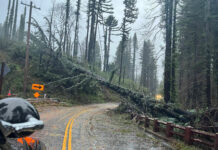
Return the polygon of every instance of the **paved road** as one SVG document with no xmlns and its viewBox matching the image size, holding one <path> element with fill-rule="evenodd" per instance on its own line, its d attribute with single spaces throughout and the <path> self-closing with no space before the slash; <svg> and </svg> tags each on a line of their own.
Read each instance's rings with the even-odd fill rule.
<svg viewBox="0 0 218 150">
<path fill-rule="evenodd" d="M 48 150 L 148 150 L 161 150 L 170 149 L 168 145 L 161 141 L 157 140 L 152 136 L 140 131 L 136 126 L 118 116 L 109 114 L 108 111 L 117 107 L 117 104 L 99 104 L 97 105 L 80 106 L 68 107 L 51 107 L 43 108 L 40 113 L 41 117 L 45 124 L 45 128 L 41 131 L 34 134 L 33 137 L 38 138 L 46 144 Z"/>
</svg>

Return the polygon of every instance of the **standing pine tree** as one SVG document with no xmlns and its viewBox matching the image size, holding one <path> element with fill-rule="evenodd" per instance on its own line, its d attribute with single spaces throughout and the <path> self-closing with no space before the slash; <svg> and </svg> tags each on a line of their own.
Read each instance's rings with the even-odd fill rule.
<svg viewBox="0 0 218 150">
<path fill-rule="evenodd" d="M 73 56 L 74 60 L 77 60 L 78 51 L 79 39 L 79 35 L 78 37 L 79 31 L 79 22 L 80 12 L 81 0 L 78 0 L 77 3 L 76 19 L 75 33 L 74 40 L 74 49 Z"/>
<path fill-rule="evenodd" d="M 211 52 L 213 63 L 213 69 L 212 76 L 213 74 L 213 79 L 212 83 L 214 88 L 213 89 L 213 101 L 214 103 L 212 104 L 218 105 L 218 58 L 217 60 L 218 56 L 218 17 L 217 19 L 218 13 L 218 1 L 213 1 L 211 5 L 211 16 L 213 17 L 210 17 L 211 21 L 211 33 L 213 38 L 212 39 L 213 43 L 212 47 L 213 52 Z"/>
<path fill-rule="evenodd" d="M 23 41 L 24 39 L 25 25 L 26 12 L 26 8 L 25 6 L 24 12 L 25 13 L 21 15 L 20 22 L 19 30 L 18 39 L 19 41 Z"/>
<path fill-rule="evenodd" d="M 101 61 L 102 63 L 101 59 L 100 50 L 100 46 L 98 41 L 96 41 L 95 50 L 96 51 L 95 56 L 95 61 L 96 59 L 95 63 L 95 67 L 96 66 L 98 70 L 101 70 Z"/>
<path fill-rule="evenodd" d="M 109 15 L 107 19 L 106 20 L 105 24 L 106 28 L 105 26 L 106 30 L 105 28 L 105 34 L 104 38 L 105 38 L 104 42 L 105 48 L 104 63 L 105 61 L 104 66 L 104 71 L 108 71 L 109 67 L 109 62 L 110 52 L 110 48 L 111 40 L 112 32 L 115 31 L 118 24 L 118 19 L 117 21 L 113 15 Z"/>
<path fill-rule="evenodd" d="M 87 10 L 86 14 L 87 12 L 87 29 L 86 38 L 86 42 L 85 57 L 86 62 L 88 59 L 88 47 L 89 45 L 88 46 L 89 42 L 89 36 L 90 22 L 90 17 L 91 11 L 90 13 L 91 9 L 90 7 L 91 7 L 90 3 L 91 5 L 91 0 L 88 0 Z"/>
<path fill-rule="evenodd" d="M 17 21 L 18 11 L 18 4 L 19 0 L 16 1 L 16 6 L 14 18 L 13 29 L 12 38 L 15 39 L 16 37 Z"/>
<path fill-rule="evenodd" d="M 171 60 L 172 36 L 172 24 L 173 4 L 173 0 L 166 0 L 165 3 L 165 17 L 166 35 L 166 43 L 165 58 L 165 62 L 164 79 L 164 98 L 166 103 L 171 102 L 171 95 L 170 91 L 171 87 Z"/>
<path fill-rule="evenodd" d="M 176 87 L 176 49 L 177 33 L 177 28 L 176 30 L 177 24 L 176 26 L 177 22 L 177 2 L 178 4 L 177 0 L 174 0 L 173 5 L 173 28 L 172 43 L 172 64 L 171 68 L 172 66 L 171 75 L 172 76 L 171 79 L 172 77 L 171 82 L 171 98 L 172 102 L 175 102 L 176 98 L 176 92 L 177 94 Z"/>
<path fill-rule="evenodd" d="M 11 37 L 12 33 L 13 25 L 14 11 L 15 4 L 15 0 L 13 0 L 13 1 L 10 13 L 9 21 L 8 25 L 9 29 L 9 37 Z"/>
<path fill-rule="evenodd" d="M 132 38 L 130 37 L 126 43 L 127 44 L 126 47 L 126 51 L 125 49 L 124 53 L 123 65 L 125 69 L 125 76 L 129 79 L 131 79 L 132 75 L 132 54 L 131 56 L 132 52 Z"/>
<path fill-rule="evenodd" d="M 210 0 L 206 0 L 205 3 L 205 33 L 206 36 L 205 41 L 206 58 L 206 81 L 207 79 L 206 86 L 206 92 L 205 90 L 206 94 L 207 102 L 207 107 L 211 107 L 211 64 L 212 66 L 211 59 L 211 35 L 210 30 L 211 32 L 210 21 L 209 19 L 211 15 L 210 13 L 211 7 L 211 2 Z"/>
<path fill-rule="evenodd" d="M 136 53 L 138 49 L 138 44 L 137 35 L 135 32 L 133 39 L 133 69 L 132 76 L 132 80 L 135 81 L 135 71 L 136 57 Z"/>
<path fill-rule="evenodd" d="M 96 39 L 95 41 L 95 30 L 96 14 L 96 0 L 91 0 L 90 3 L 90 11 L 91 17 L 90 32 L 89 42 L 88 55 L 88 63 L 92 64 L 94 61 L 93 55 L 94 53 Z"/>
<path fill-rule="evenodd" d="M 71 3 L 70 5 L 70 0 L 66 0 L 66 7 L 65 5 L 66 9 L 65 14 L 66 14 L 65 18 L 64 31 L 64 35 L 63 48 L 63 52 L 66 53 L 68 51 L 70 50 L 66 50 L 66 47 L 68 39 L 68 29 L 69 19 L 70 15 L 69 17 L 70 11 L 70 7 Z"/>
<path fill-rule="evenodd" d="M 141 62 L 142 66 L 141 75 L 141 80 L 140 82 L 141 86 L 145 87 L 149 93 L 150 95 L 154 96 L 156 94 L 157 86 L 157 72 L 156 61 L 155 61 L 153 52 L 154 46 L 149 42 L 151 41 L 144 41 L 144 43 L 142 51 Z"/>
<path fill-rule="evenodd" d="M 120 62 L 121 60 L 120 67 L 119 79 L 119 83 L 120 85 L 122 75 L 123 73 L 123 56 L 125 48 L 125 44 L 128 39 L 128 36 L 131 29 L 129 26 L 130 24 L 134 23 L 138 16 L 138 9 L 136 7 L 137 0 L 124 0 L 124 2 L 123 2 L 125 6 L 124 12 L 124 16 L 121 28 L 122 36 L 122 42 L 120 56 L 121 54 Z"/>
<path fill-rule="evenodd" d="M 7 14 L 6 19 L 4 23 L 4 37 L 7 39 L 9 35 L 9 17 L 11 4 L 11 0 L 9 0 Z"/>
</svg>

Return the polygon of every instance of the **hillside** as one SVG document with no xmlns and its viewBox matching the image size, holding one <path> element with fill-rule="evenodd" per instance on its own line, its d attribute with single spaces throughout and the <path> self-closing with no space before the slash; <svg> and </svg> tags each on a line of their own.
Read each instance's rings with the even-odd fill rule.
<svg viewBox="0 0 218 150">
<path fill-rule="evenodd" d="M 74 104 L 77 103 L 95 103 L 113 101 L 120 101 L 120 96 L 115 93 L 102 85 L 101 85 L 96 81 L 86 75 L 76 71 L 75 64 L 72 60 L 64 56 L 60 58 L 52 59 L 53 63 L 48 66 L 44 65 L 48 62 L 43 61 L 43 58 L 40 58 L 40 54 L 38 50 L 32 47 L 30 53 L 30 67 L 28 83 L 28 89 L 27 93 L 28 97 L 33 97 L 34 91 L 31 90 L 31 86 L 33 83 L 45 85 L 45 91 L 39 94 L 43 96 L 45 93 L 49 97 L 58 98 L 62 101 L 67 101 Z M 23 97 L 23 74 L 25 55 L 25 44 L 16 42 L 12 42 L 7 44 L 9 46 L 2 47 L 0 50 L 0 60 L 5 62 L 9 66 L 11 70 L 9 74 L 5 76 L 4 80 L 3 91 L 3 95 L 6 95 L 9 90 L 11 90 L 12 94 L 18 96 Z"/>
</svg>

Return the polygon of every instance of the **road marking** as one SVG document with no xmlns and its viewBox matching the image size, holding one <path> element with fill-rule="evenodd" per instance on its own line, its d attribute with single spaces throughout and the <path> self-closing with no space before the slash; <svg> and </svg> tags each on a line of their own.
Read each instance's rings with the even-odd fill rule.
<svg viewBox="0 0 218 150">
<path fill-rule="evenodd" d="M 67 126 L 65 130 L 65 133 L 63 142 L 62 146 L 62 150 L 66 150 L 67 144 L 67 136 L 68 138 L 68 150 L 72 150 L 72 129 L 75 119 L 76 119 L 81 115 L 87 112 L 89 109 L 85 109 L 87 110 L 84 110 L 76 114 L 68 121 Z M 68 135 L 68 130 L 69 132 L 69 138 Z M 69 128 L 70 126 L 70 130 Z"/>
<path fill-rule="evenodd" d="M 68 150 L 71 150 L 72 146 L 71 143 L 72 145 L 72 127 L 74 123 L 74 118 L 71 123 L 69 133 L 68 146 Z"/>
<path fill-rule="evenodd" d="M 66 145 L 67 141 L 68 131 L 69 125 L 72 120 L 73 119 L 70 119 L 65 130 L 65 133 L 63 142 L 62 146 L 62 150 L 66 150 Z"/>
<path fill-rule="evenodd" d="M 67 113 L 67 114 L 62 117 L 57 121 L 60 122 L 61 122 L 65 119 L 73 115 L 75 115 L 75 112 L 71 112 L 72 110 L 71 108 Z"/>
</svg>

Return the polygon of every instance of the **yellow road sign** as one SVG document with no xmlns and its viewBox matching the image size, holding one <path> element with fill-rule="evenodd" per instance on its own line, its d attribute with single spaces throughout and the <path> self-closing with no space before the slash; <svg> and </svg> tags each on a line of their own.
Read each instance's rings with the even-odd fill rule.
<svg viewBox="0 0 218 150">
<path fill-rule="evenodd" d="M 37 98 L 41 95 L 37 92 L 35 94 L 34 92 L 34 97 Z"/>
<path fill-rule="evenodd" d="M 32 90 L 40 91 L 44 91 L 44 85 L 36 84 L 32 84 Z"/>
</svg>

